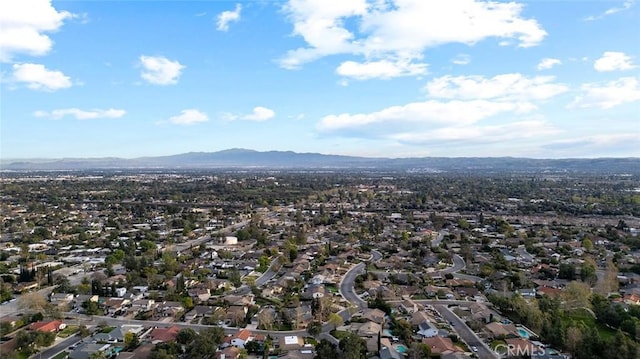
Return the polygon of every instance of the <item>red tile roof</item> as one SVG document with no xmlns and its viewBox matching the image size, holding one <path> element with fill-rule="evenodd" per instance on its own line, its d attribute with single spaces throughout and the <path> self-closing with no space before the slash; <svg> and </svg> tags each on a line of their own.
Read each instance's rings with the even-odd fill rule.
<svg viewBox="0 0 640 359">
<path fill-rule="evenodd" d="M 154 328 L 150 334 L 151 342 L 167 342 L 175 340 L 180 329 L 180 328 L 176 326 L 172 326 L 167 328 Z"/>
<path fill-rule="evenodd" d="M 30 325 L 30 329 L 35 331 L 46 332 L 53 332 L 59 330 L 62 325 L 63 327 L 64 323 L 63 322 L 58 320 L 53 320 L 55 321 L 51 321 L 45 322 L 41 321 L 33 323 Z"/>
<path fill-rule="evenodd" d="M 248 339 L 251 335 L 251 331 L 250 331 L 247 329 L 242 329 L 242 330 L 238 332 L 235 336 L 235 337 L 244 341 L 247 341 Z"/>
</svg>

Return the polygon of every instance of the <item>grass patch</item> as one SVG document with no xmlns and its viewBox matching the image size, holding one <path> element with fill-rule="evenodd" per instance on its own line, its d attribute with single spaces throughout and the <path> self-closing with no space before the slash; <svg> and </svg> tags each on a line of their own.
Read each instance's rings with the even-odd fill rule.
<svg viewBox="0 0 640 359">
<path fill-rule="evenodd" d="M 57 334 L 60 338 L 66 338 L 70 336 L 79 331 L 79 330 L 78 326 L 67 326 L 66 328 L 61 331 Z"/>
<path fill-rule="evenodd" d="M 304 338 L 305 344 L 312 344 L 310 345 L 316 346 L 318 343 L 316 339 L 312 337 L 306 337 Z"/>
<path fill-rule="evenodd" d="M 503 340 L 493 340 L 490 344 L 490 348 L 494 349 L 499 346 L 502 347 L 506 345 L 506 342 Z"/>
<path fill-rule="evenodd" d="M 567 326 L 574 324 L 583 323 L 587 327 L 594 327 L 598 330 L 600 337 L 604 340 L 608 341 L 614 338 L 616 333 L 615 331 L 596 321 L 596 319 L 586 310 L 582 308 L 578 308 L 565 313 L 564 317 L 562 319 L 563 324 Z"/>
<path fill-rule="evenodd" d="M 64 359 L 68 358 L 68 353 L 65 351 L 59 353 L 53 357 L 51 358 L 54 359 Z"/>
<path fill-rule="evenodd" d="M 457 342 L 453 344 L 465 352 L 469 352 L 471 351 L 469 347 L 462 342 Z"/>
<path fill-rule="evenodd" d="M 109 326 L 104 328 L 99 332 L 102 333 L 107 334 L 111 332 L 111 331 L 115 329 L 115 327 Z"/>
<path fill-rule="evenodd" d="M 329 333 L 336 338 L 336 339 L 341 340 L 347 337 L 350 333 L 346 331 L 334 330 Z"/>
<path fill-rule="evenodd" d="M 329 291 L 330 293 L 334 294 L 339 293 L 339 291 L 336 285 L 332 285 L 333 284 L 329 285 L 325 285 L 325 289 Z"/>
</svg>

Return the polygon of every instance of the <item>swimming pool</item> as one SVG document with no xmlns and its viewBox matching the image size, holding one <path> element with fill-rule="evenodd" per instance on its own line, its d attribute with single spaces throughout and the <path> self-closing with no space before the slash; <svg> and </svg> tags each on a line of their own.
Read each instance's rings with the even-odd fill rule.
<svg viewBox="0 0 640 359">
<path fill-rule="evenodd" d="M 394 345 L 393 345 L 397 352 L 402 353 L 403 353 L 407 352 L 408 348 L 405 345 L 401 344 L 396 344 Z"/>
<path fill-rule="evenodd" d="M 518 325 L 517 328 L 516 328 L 519 335 L 521 337 L 525 339 L 533 338 L 537 337 L 537 334 L 536 334 L 529 329 L 524 326 L 520 325 Z"/>
</svg>

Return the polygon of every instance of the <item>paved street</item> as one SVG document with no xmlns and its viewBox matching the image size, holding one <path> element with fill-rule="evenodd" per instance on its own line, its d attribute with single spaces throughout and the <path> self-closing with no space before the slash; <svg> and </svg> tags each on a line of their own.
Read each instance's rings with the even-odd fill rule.
<svg viewBox="0 0 640 359">
<path fill-rule="evenodd" d="M 67 349 L 68 347 L 81 341 L 82 339 L 79 335 L 74 335 L 61 340 L 52 346 L 30 357 L 36 359 L 48 359 L 53 357 L 57 354 Z"/>
<path fill-rule="evenodd" d="M 14 315 L 18 313 L 18 306 L 20 301 L 18 295 L 14 301 L 6 303 L 0 305 L 0 317 L 11 315 Z M 47 287 L 41 289 L 35 292 L 47 298 L 51 292 L 55 287 L 51 286 Z"/>
<path fill-rule="evenodd" d="M 354 290 L 355 282 L 356 277 L 364 272 L 366 264 L 361 262 L 350 269 L 344 276 L 339 286 L 339 290 L 341 295 L 348 301 L 353 305 L 357 306 L 360 309 L 367 307 L 367 302 L 358 296 Z"/>
<path fill-rule="evenodd" d="M 499 358 L 459 317 L 449 310 L 447 306 L 442 304 L 434 304 L 433 307 L 444 319 L 450 323 L 452 323 L 455 330 L 463 341 L 466 342 L 469 347 L 475 347 L 478 349 L 477 354 L 480 359 Z"/>
<path fill-rule="evenodd" d="M 467 304 L 467 301 L 447 300 L 416 300 L 422 304 L 430 304 L 441 314 L 444 319 L 454 324 L 455 329 L 463 340 L 470 346 L 478 347 L 478 354 L 480 358 L 493 358 L 497 357 L 466 325 L 463 321 L 450 311 L 446 306 L 453 305 Z M 198 331 L 211 326 L 199 324 L 166 322 L 156 321 L 145 321 L 129 319 L 114 318 L 106 316 L 90 316 L 74 313 L 64 313 L 69 318 L 75 318 L 76 323 L 93 326 L 103 323 L 112 326 L 126 324 L 161 327 L 177 326 L 183 328 L 188 327 Z M 356 307 L 351 310 L 346 309 L 339 313 L 345 321 L 351 319 L 352 314 L 367 307 L 367 302 L 358 296 L 354 289 L 356 277 L 364 272 L 367 263 L 361 262 L 351 268 L 344 276 L 339 285 L 340 294 L 349 302 Z M 49 358 L 79 341 L 80 337 L 72 336 L 43 351 L 42 358 Z M 304 336 L 308 335 L 307 330 L 277 331 L 253 330 L 253 332 L 272 336 L 276 338 L 287 335 L 297 335 Z M 458 272 L 466 267 L 464 260 L 459 255 L 453 255 L 453 266 L 440 271 L 442 274 Z M 261 287 L 278 273 L 272 270 L 277 259 L 272 262 L 268 270 L 255 282 Z M 334 328 L 332 324 L 325 323 L 322 328 L 322 333 L 317 337 L 326 339 L 336 345 L 338 341 L 328 333 Z M 17 301 L 3 305 L 0 309 L 4 312 L 16 313 L 17 309 Z M 372 250 L 371 262 L 379 261 L 383 256 L 380 252 Z M 226 334 L 233 334 L 237 332 L 238 328 L 223 327 Z M 40 290 L 44 294 L 50 292 L 51 288 Z M 205 241 L 207 236 L 199 238 L 193 241 Z M 238 228 L 243 224 L 237 224 L 233 226 Z M 193 242 L 189 245 L 197 243 Z"/>
<path fill-rule="evenodd" d="M 195 247 L 210 240 L 212 236 L 216 236 L 221 234 L 225 234 L 239 229 L 247 225 L 250 222 L 247 220 L 226 227 L 212 233 L 211 235 L 207 235 L 181 243 L 174 245 L 174 251 L 179 252 L 187 249 L 191 247 Z"/>
</svg>

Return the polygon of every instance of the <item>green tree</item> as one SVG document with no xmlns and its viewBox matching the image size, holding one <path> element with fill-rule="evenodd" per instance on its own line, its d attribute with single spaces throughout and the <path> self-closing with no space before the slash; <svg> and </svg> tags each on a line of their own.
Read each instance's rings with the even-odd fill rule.
<svg viewBox="0 0 640 359">
<path fill-rule="evenodd" d="M 130 332 L 126 332 L 124 336 L 124 342 L 126 350 L 129 350 L 134 349 L 140 344 L 138 336 L 134 333 Z"/>
<path fill-rule="evenodd" d="M 47 347 L 53 344 L 55 340 L 56 336 L 57 335 L 53 332 L 48 332 L 44 333 L 42 332 L 38 332 L 33 334 L 33 344 L 37 347 Z"/>
<path fill-rule="evenodd" d="M 190 297 L 186 296 L 181 298 L 181 302 L 185 309 L 185 311 L 188 311 L 194 307 L 193 299 Z"/>
<path fill-rule="evenodd" d="M 259 264 L 257 270 L 258 271 L 262 273 L 264 273 L 268 268 L 270 264 L 270 260 L 268 256 L 263 254 L 259 257 L 258 262 Z"/>
<path fill-rule="evenodd" d="M 350 333 L 339 341 L 339 346 L 344 354 L 344 359 L 365 359 L 367 350 L 365 341 L 354 333 Z"/>
<path fill-rule="evenodd" d="M 26 331 L 19 331 L 16 336 L 16 349 L 22 353 L 24 353 L 27 357 L 31 355 L 35 350 L 32 345 L 33 345 L 33 339 L 30 333 Z"/>
<path fill-rule="evenodd" d="M 183 354 L 182 346 L 176 342 L 167 342 L 165 343 L 160 343 L 155 346 L 152 350 L 150 354 L 149 359 L 177 359 L 179 355 Z"/>
<path fill-rule="evenodd" d="M 319 359 L 336 358 L 338 357 L 338 353 L 336 347 L 326 339 L 322 339 L 316 346 L 316 354 L 315 359 Z"/>
<path fill-rule="evenodd" d="M 592 258 L 588 257 L 584 260 L 581 268 L 580 275 L 582 281 L 586 283 L 591 287 L 597 282 L 597 267 L 595 262 Z"/>
<path fill-rule="evenodd" d="M 87 315 L 95 315 L 99 314 L 100 310 L 99 304 L 96 302 L 89 300 L 86 301 L 82 303 L 82 307 Z"/>
<path fill-rule="evenodd" d="M 4 321 L 0 322 L 0 337 L 2 337 L 9 333 L 13 330 L 13 325 L 8 321 Z"/>
<path fill-rule="evenodd" d="M 409 349 L 408 354 L 408 358 L 411 359 L 427 359 L 431 357 L 431 351 L 429 346 L 425 344 L 421 343 L 412 343 L 411 347 Z"/>
<path fill-rule="evenodd" d="M 83 338 L 87 337 L 92 334 L 91 333 L 89 329 L 84 325 L 80 325 L 79 327 L 79 331 L 78 333 L 81 338 Z"/>
<path fill-rule="evenodd" d="M 331 313 L 328 318 L 327 321 L 327 323 L 333 325 L 334 329 L 344 324 L 344 321 L 342 317 L 336 313 Z"/>
<path fill-rule="evenodd" d="M 177 334 L 176 341 L 181 344 L 186 345 L 192 342 L 197 336 L 198 335 L 193 329 L 189 328 L 182 328 Z"/>
<path fill-rule="evenodd" d="M 89 356 L 89 359 L 107 359 L 107 354 L 102 351 L 94 351 L 96 352 L 92 352 Z"/>
<path fill-rule="evenodd" d="M 317 321 L 312 321 L 307 327 L 307 331 L 310 335 L 315 336 L 321 333 L 322 329 L 322 323 Z"/>
<path fill-rule="evenodd" d="M 236 288 L 241 286 L 242 284 L 240 272 L 235 268 L 232 268 L 227 271 L 227 275 L 229 280 Z"/>
<path fill-rule="evenodd" d="M 570 263 L 561 263 L 559 266 L 558 278 L 563 279 L 571 280 L 575 280 L 576 276 L 576 266 Z"/>
<path fill-rule="evenodd" d="M 209 356 L 216 351 L 218 346 L 223 342 L 225 336 L 224 331 L 221 327 L 213 327 L 201 330 L 199 334 L 188 347 L 187 352 L 191 358 L 203 358 Z"/>
<path fill-rule="evenodd" d="M 573 281 L 568 283 L 563 293 L 564 305 L 566 310 L 577 308 L 589 308 L 590 304 L 591 288 L 585 283 Z"/>
</svg>

